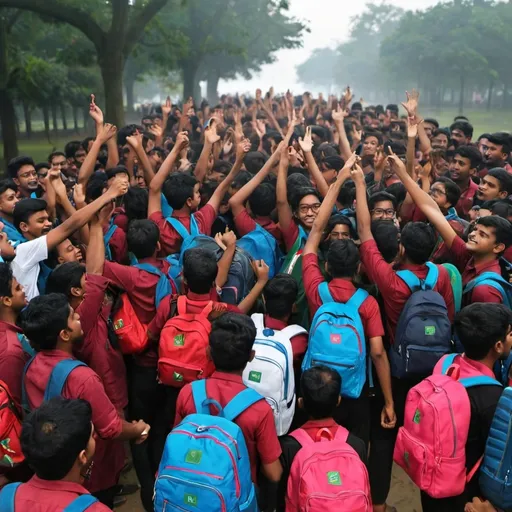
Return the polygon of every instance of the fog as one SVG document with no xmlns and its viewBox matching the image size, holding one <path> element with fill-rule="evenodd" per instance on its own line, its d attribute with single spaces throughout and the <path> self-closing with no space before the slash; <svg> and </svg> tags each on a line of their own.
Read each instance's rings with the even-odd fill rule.
<svg viewBox="0 0 512 512">
<path fill-rule="evenodd" d="M 261 74 L 255 75 L 251 81 L 243 79 L 219 82 L 219 93 L 252 92 L 258 87 L 267 90 L 272 84 L 277 92 L 286 91 L 289 87 L 299 93 L 303 85 L 298 82 L 295 70 L 296 66 L 305 61 L 316 48 L 333 47 L 337 44 L 347 40 L 350 27 L 350 21 L 352 17 L 363 11 L 365 5 L 371 3 L 381 3 L 377 0 L 373 1 L 343 0 L 290 0 L 290 14 L 307 22 L 311 33 L 305 34 L 303 47 L 295 50 L 283 50 L 276 53 L 277 59 L 274 64 L 263 66 Z M 440 0 L 389 0 L 387 3 L 410 10 L 421 9 L 437 4 Z M 350 83 L 350 76 L 345 82 Z"/>
</svg>

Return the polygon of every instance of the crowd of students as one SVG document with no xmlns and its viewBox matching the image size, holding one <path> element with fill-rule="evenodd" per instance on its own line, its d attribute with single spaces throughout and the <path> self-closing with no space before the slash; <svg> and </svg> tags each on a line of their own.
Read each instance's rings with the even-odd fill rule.
<svg viewBox="0 0 512 512">
<path fill-rule="evenodd" d="M 475 137 L 469 119 L 459 115 L 448 129 L 420 116 L 418 92 L 407 93 L 402 117 L 397 105 L 362 106 L 348 88 L 341 98 L 256 92 L 255 97 L 224 96 L 218 105 L 164 102 L 135 124 L 119 128 L 107 123 L 92 94 L 89 114 L 96 124 L 96 136 L 70 142 L 39 164 L 26 155 L 12 159 L 0 187 L 0 477 L 1 511 L 101 511 L 120 506 L 137 487 L 119 484 L 120 475 L 134 464 L 144 510 L 394 511 L 387 503 L 394 459 L 420 488 L 424 512 L 508 510 L 508 473 L 512 467 L 507 433 L 512 408 L 508 391 L 512 328 L 510 271 L 512 259 L 512 136 L 504 131 Z"/>
</svg>

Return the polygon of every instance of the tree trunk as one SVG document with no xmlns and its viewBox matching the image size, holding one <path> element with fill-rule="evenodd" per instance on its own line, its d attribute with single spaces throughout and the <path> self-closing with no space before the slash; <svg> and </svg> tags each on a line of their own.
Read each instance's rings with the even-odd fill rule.
<svg viewBox="0 0 512 512">
<path fill-rule="evenodd" d="M 44 129 L 47 140 L 50 141 L 50 121 L 49 110 L 47 105 L 44 105 L 42 108 L 44 124 Z"/>
<path fill-rule="evenodd" d="M 122 53 L 122 49 L 114 44 L 110 45 L 106 44 L 102 52 L 97 54 L 101 70 L 104 86 L 106 110 L 105 117 L 106 121 L 115 125 L 120 128 L 124 126 L 123 85 L 123 71 L 125 60 Z"/>
<path fill-rule="evenodd" d="M 208 101 L 211 105 L 215 105 L 219 102 L 218 91 L 218 86 L 220 78 L 218 74 L 215 70 L 210 70 L 207 75 L 207 97 Z"/>
<path fill-rule="evenodd" d="M 0 122 L 2 129 L 3 148 L 4 158 L 6 164 L 13 158 L 18 155 L 18 150 L 16 124 L 16 115 L 12 98 L 7 90 L 0 90 Z"/>
<path fill-rule="evenodd" d="M 487 106 L 487 111 L 490 111 L 492 106 L 492 99 L 494 91 L 494 84 L 495 86 L 494 80 L 491 79 L 489 85 L 488 95 Z"/>
<path fill-rule="evenodd" d="M 31 110 L 27 102 L 23 100 L 22 104 L 24 113 L 26 132 L 28 138 L 31 138 L 32 134 L 32 133 Z"/>
<path fill-rule="evenodd" d="M 58 124 L 57 111 L 57 107 L 55 103 L 52 103 L 51 106 L 52 122 L 53 126 L 53 130 L 56 134 L 58 131 Z"/>
<path fill-rule="evenodd" d="M 188 61 L 184 63 L 182 70 L 183 70 L 183 101 L 185 102 L 189 97 L 193 97 L 195 101 L 200 99 L 198 97 L 198 93 L 199 85 L 196 79 L 197 72 L 198 68 L 198 64 L 192 61 Z"/>
<path fill-rule="evenodd" d="M 465 78 L 463 74 L 461 74 L 460 77 L 460 88 L 459 109 L 459 114 L 463 115 L 464 106 L 464 102 L 465 82 Z"/>
<path fill-rule="evenodd" d="M 126 104 L 128 114 L 134 114 L 134 109 L 135 97 L 134 92 L 135 84 L 135 80 L 130 76 L 125 76 L 125 81 L 124 79 L 126 94 Z"/>
<path fill-rule="evenodd" d="M 77 133 L 79 133 L 78 114 L 78 109 L 74 104 L 72 107 L 72 111 L 74 127 L 74 131 Z"/>
<path fill-rule="evenodd" d="M 505 82 L 503 88 L 503 95 L 502 106 L 505 110 L 508 106 L 508 83 Z"/>
<path fill-rule="evenodd" d="M 64 103 L 62 102 L 60 102 L 60 107 L 62 120 L 63 128 L 66 132 L 68 128 L 67 124 L 66 111 L 66 107 Z"/>
</svg>

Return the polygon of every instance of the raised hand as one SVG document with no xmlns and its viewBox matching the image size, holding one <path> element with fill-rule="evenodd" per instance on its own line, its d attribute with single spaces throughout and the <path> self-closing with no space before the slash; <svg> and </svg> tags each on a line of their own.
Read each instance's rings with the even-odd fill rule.
<svg viewBox="0 0 512 512">
<path fill-rule="evenodd" d="M 107 123 L 102 127 L 102 128 L 98 134 L 98 138 L 102 143 L 103 144 L 107 142 L 117 134 L 117 127 L 114 125 Z"/>
<path fill-rule="evenodd" d="M 298 140 L 299 144 L 301 148 L 304 153 L 309 153 L 311 152 L 313 147 L 313 143 L 311 133 L 311 125 L 306 128 L 304 139 L 300 138 Z"/>
<path fill-rule="evenodd" d="M 237 143 L 236 155 L 236 159 L 243 159 L 248 152 L 249 152 L 251 147 L 251 143 L 249 139 L 243 139 L 238 145 Z"/>
<path fill-rule="evenodd" d="M 189 145 L 189 140 L 188 135 L 186 131 L 181 131 L 183 132 L 178 133 L 176 140 L 175 146 L 174 146 L 173 150 L 175 149 L 178 153 Z"/>
<path fill-rule="evenodd" d="M 410 93 L 406 90 L 407 102 L 401 103 L 404 108 L 407 112 L 409 117 L 416 117 L 417 113 L 419 99 L 420 93 L 414 88 Z"/>
<path fill-rule="evenodd" d="M 259 282 L 267 282 L 269 277 L 269 267 L 264 260 L 255 260 L 251 262 L 251 264 L 254 272 Z"/>
<path fill-rule="evenodd" d="M 84 186 L 80 183 L 76 183 L 73 189 L 73 198 L 74 202 L 78 209 L 79 204 L 80 205 L 84 205 L 86 201 L 85 190 Z"/>
<path fill-rule="evenodd" d="M 137 132 L 136 134 L 126 137 L 126 140 L 129 145 L 136 151 L 137 149 L 142 147 L 143 139 L 143 134 Z"/>
<path fill-rule="evenodd" d="M 165 105 L 164 103 L 162 106 L 162 115 L 168 117 L 170 114 L 172 109 L 172 105 L 169 95 L 166 99 Z"/>
<path fill-rule="evenodd" d="M 95 95 L 91 93 L 91 100 L 89 108 L 89 114 L 96 124 L 103 124 L 104 120 L 104 116 L 102 110 L 96 105 L 95 100 Z"/>
<path fill-rule="evenodd" d="M 221 139 L 220 135 L 218 135 L 216 125 L 218 123 L 211 122 L 209 127 L 205 130 L 205 140 L 211 145 L 215 144 L 217 142 Z"/>
<path fill-rule="evenodd" d="M 402 161 L 396 154 L 395 155 L 393 151 L 390 146 L 388 150 L 390 154 L 387 156 L 387 160 L 390 164 L 391 168 L 396 174 L 407 173 L 405 164 Z"/>
<path fill-rule="evenodd" d="M 334 122 L 336 123 L 340 123 L 344 122 L 344 120 L 349 114 L 347 110 L 342 109 L 340 105 L 338 105 L 337 109 L 332 111 L 332 117 Z"/>
<path fill-rule="evenodd" d="M 115 198 L 125 195 L 128 191 L 129 185 L 128 181 L 122 175 L 117 175 L 114 179 L 112 183 L 107 192 Z"/>
<path fill-rule="evenodd" d="M 350 172 L 350 176 L 353 181 L 357 184 L 361 184 L 365 183 L 365 178 L 364 173 L 362 169 L 358 164 L 354 164 L 354 165 Z"/>
</svg>

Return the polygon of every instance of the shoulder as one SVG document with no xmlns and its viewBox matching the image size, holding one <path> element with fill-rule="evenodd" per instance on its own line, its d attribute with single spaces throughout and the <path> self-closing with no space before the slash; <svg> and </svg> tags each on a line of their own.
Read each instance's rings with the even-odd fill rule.
<svg viewBox="0 0 512 512">
<path fill-rule="evenodd" d="M 347 440 L 347 444 L 353 448 L 359 456 L 361 458 L 362 462 L 366 463 L 367 457 L 366 445 L 363 440 L 351 433 L 349 433 Z"/>
</svg>

